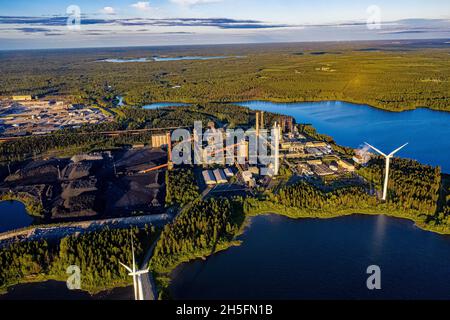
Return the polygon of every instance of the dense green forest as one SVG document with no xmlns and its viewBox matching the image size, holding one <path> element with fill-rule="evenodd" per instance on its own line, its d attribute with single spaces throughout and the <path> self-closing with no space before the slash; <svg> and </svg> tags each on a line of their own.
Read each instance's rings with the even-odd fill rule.
<svg viewBox="0 0 450 320">
<path fill-rule="evenodd" d="M 242 209 L 242 199 L 211 198 L 203 201 L 197 200 L 190 209 L 182 212 L 172 224 L 166 225 L 157 244 L 153 257 L 150 264 L 155 272 L 160 273 L 170 272 L 174 267 L 183 262 L 196 258 L 209 255 L 214 252 L 226 248 L 238 233 L 244 220 Z"/>
<path fill-rule="evenodd" d="M 182 168 L 181 169 L 166 171 L 166 206 L 173 206 L 171 205 L 181 206 L 181 207 L 193 201 L 198 198 L 200 194 L 199 189 L 196 182 L 194 174 L 192 169 Z"/>
<path fill-rule="evenodd" d="M 439 189 L 441 185 L 441 172 L 439 167 L 433 167 L 421 164 L 417 161 L 405 159 L 395 158 L 390 167 L 390 176 L 388 188 L 388 199 L 386 205 L 387 209 L 398 210 L 403 210 L 407 211 L 412 210 L 430 216 L 435 216 L 439 194 Z M 380 190 L 384 177 L 385 159 L 381 157 L 371 158 L 368 166 L 360 169 L 359 174 L 377 185 Z"/>
<path fill-rule="evenodd" d="M 139 143 L 148 143 L 151 138 L 151 134 L 147 132 L 134 135 L 126 133 L 114 137 L 110 137 L 100 134 L 93 133 L 80 135 L 76 133 L 68 131 L 62 131 L 44 136 L 31 136 L 22 139 L 0 144 L 0 163 L 17 161 L 21 161 L 26 159 L 33 158 L 51 151 L 58 156 L 69 156 L 77 153 L 109 149 Z"/>
<path fill-rule="evenodd" d="M 442 181 L 441 185 L 439 198 L 438 203 L 438 212 L 435 218 L 432 222 L 435 226 L 440 227 L 444 230 L 450 230 L 450 175 L 446 174 L 442 174 Z"/>
<path fill-rule="evenodd" d="M 304 101 L 337 100 L 368 104 L 385 109 L 397 111 L 422 107 L 444 110 L 449 110 L 450 76 L 449 46 L 444 43 L 431 45 L 418 41 L 412 43 L 399 41 L 394 43 L 375 42 L 306 43 L 196 47 L 59 50 L 8 52 L 0 52 L 0 69 L 2 73 L 0 80 L 0 96 L 27 94 L 50 97 L 63 97 L 73 102 L 79 102 L 110 108 L 116 101 L 115 97 L 120 94 L 128 105 L 139 106 L 155 101 L 202 102 L 229 102 L 256 99 L 264 99 L 278 101 Z M 159 54 L 170 56 L 191 55 L 219 55 L 240 56 L 235 58 L 197 61 L 182 61 L 135 63 L 111 63 L 98 61 L 109 58 L 134 58 L 147 57 Z"/>
<path fill-rule="evenodd" d="M 130 284 L 130 280 L 125 269 L 119 265 L 119 261 L 131 265 L 131 239 L 133 241 L 137 258 L 142 255 L 144 249 L 148 248 L 157 235 L 157 231 L 152 227 L 147 227 L 143 229 L 105 229 L 101 231 L 74 236 L 67 236 L 57 242 L 44 240 L 13 243 L 0 249 L 0 290 L 17 283 L 31 281 L 40 281 L 48 279 L 53 279 L 65 281 L 68 277 L 65 270 L 72 265 L 78 265 L 81 270 L 81 289 L 94 292 L 117 286 Z"/>
<path fill-rule="evenodd" d="M 159 240 L 155 248 L 153 256 L 150 262 L 150 266 L 156 277 L 156 281 L 160 292 L 160 298 L 166 299 L 171 297 L 167 289 L 170 282 L 170 272 L 180 264 L 198 258 L 202 258 L 219 251 L 224 250 L 235 243 L 235 238 L 241 230 L 244 222 L 245 218 L 242 208 L 243 199 L 239 198 L 232 199 L 222 198 L 211 198 L 206 200 L 197 199 L 188 210 L 182 211 L 178 217 L 172 223 L 165 226 L 162 232 Z"/>
<path fill-rule="evenodd" d="M 244 211 L 249 214 L 254 214 L 268 212 L 277 212 L 294 217 L 332 217 L 347 214 L 359 213 L 378 214 L 382 213 L 414 220 L 420 226 L 431 230 L 445 233 L 450 232 L 449 218 L 447 204 L 440 209 L 438 207 L 440 192 L 442 186 L 440 169 L 421 164 L 413 160 L 396 158 L 392 160 L 387 202 L 383 202 L 379 200 L 374 189 L 381 193 L 385 161 L 380 156 L 371 160 L 366 167 L 360 169 L 358 173 L 367 180 L 364 184 L 339 186 L 331 190 L 324 190 L 312 184 L 302 181 L 296 184 L 284 187 L 277 194 L 269 193 L 260 199 L 248 198 L 244 204 Z M 448 191 L 443 196 L 450 198 Z"/>
<path fill-rule="evenodd" d="M 277 203 L 290 207 L 309 210 L 308 209 L 332 212 L 335 209 L 362 209 L 376 205 L 376 198 L 369 196 L 364 188 L 359 186 L 358 187 L 354 186 L 339 188 L 330 192 L 324 192 L 310 184 L 303 181 L 295 185 L 282 188 L 278 194 L 272 195 L 269 196 L 268 200 Z"/>
<path fill-rule="evenodd" d="M 121 129 L 133 129 L 158 128 L 184 126 L 193 126 L 194 121 L 201 121 L 205 127 L 209 121 L 219 124 L 227 123 L 231 126 L 242 125 L 246 125 L 251 121 L 251 117 L 254 113 L 247 108 L 233 105 L 228 105 L 217 103 L 205 103 L 188 106 L 169 107 L 153 110 L 149 110 L 133 107 L 125 107 L 119 108 L 120 112 L 118 117 L 118 121 L 121 125 Z"/>
</svg>

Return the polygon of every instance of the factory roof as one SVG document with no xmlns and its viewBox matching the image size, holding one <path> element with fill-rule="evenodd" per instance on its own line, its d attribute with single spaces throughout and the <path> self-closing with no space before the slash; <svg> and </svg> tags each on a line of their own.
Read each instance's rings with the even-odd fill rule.
<svg viewBox="0 0 450 320">
<path fill-rule="evenodd" d="M 217 169 L 213 171 L 214 175 L 214 176 L 218 184 L 219 183 L 226 183 L 228 182 L 223 170 L 221 169 Z"/>
<path fill-rule="evenodd" d="M 214 176 L 211 171 L 205 170 L 202 173 L 204 180 L 207 185 L 216 184 L 216 181 Z"/>
<path fill-rule="evenodd" d="M 234 173 L 231 168 L 226 168 L 225 167 L 224 172 L 227 177 L 233 177 L 234 175 Z"/>
</svg>

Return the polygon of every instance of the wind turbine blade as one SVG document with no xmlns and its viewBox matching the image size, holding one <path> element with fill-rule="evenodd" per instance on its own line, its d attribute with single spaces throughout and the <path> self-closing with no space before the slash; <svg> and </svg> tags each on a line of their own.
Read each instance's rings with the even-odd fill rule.
<svg viewBox="0 0 450 320">
<path fill-rule="evenodd" d="M 410 143 L 407 143 L 405 144 L 392 152 L 388 155 L 391 157 L 392 156 L 399 151 L 409 144 Z"/>
<path fill-rule="evenodd" d="M 384 156 L 384 157 L 388 157 L 387 156 L 386 154 L 382 152 L 378 149 L 371 145 L 366 142 L 365 143 L 365 144 L 374 150 L 378 153 Z"/>
<path fill-rule="evenodd" d="M 131 240 L 132 252 L 132 256 L 133 272 L 137 271 L 136 270 L 135 259 L 134 248 L 133 239 L 131 234 Z"/>
<path fill-rule="evenodd" d="M 119 261 L 119 264 L 123 266 L 127 271 L 132 272 L 133 272 L 131 268 Z"/>
</svg>

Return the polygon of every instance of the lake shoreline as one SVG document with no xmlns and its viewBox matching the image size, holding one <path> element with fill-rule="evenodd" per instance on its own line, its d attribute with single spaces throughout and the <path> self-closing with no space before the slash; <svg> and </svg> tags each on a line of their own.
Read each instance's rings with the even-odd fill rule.
<svg viewBox="0 0 450 320">
<path fill-rule="evenodd" d="M 403 252 L 409 244 L 408 237 L 415 238 L 416 234 L 423 238 L 420 247 L 416 249 L 410 247 L 405 256 L 420 261 L 415 267 L 420 270 L 427 258 L 422 256 L 423 248 L 428 248 L 425 239 L 431 239 L 448 247 L 449 238 L 433 237 L 431 233 L 425 232 L 407 219 L 382 214 L 372 215 L 357 213 L 345 216 L 327 217 L 292 218 L 277 212 L 270 212 L 250 216 L 250 228 L 246 228 L 241 246 L 230 251 L 211 256 L 206 263 L 198 259 L 181 265 L 173 272 L 169 289 L 174 299 L 194 299 L 220 299 L 228 297 L 232 292 L 238 292 L 237 299 L 268 299 L 272 296 L 269 283 L 260 284 L 266 271 L 280 272 L 280 279 L 273 281 L 281 286 L 276 289 L 287 295 L 286 299 L 309 299 L 317 294 L 322 295 L 329 299 L 341 298 L 342 284 L 336 277 L 329 276 L 339 284 L 336 292 L 336 284 L 303 275 L 308 272 L 316 275 L 316 269 L 311 267 L 317 264 L 311 257 L 317 257 L 317 250 L 322 250 L 320 256 L 326 257 L 317 266 L 317 272 L 333 273 L 338 268 L 337 274 L 342 271 L 354 272 L 355 268 L 346 264 L 357 261 L 357 275 L 361 277 L 361 292 L 355 293 L 353 299 L 375 298 L 368 291 L 364 291 L 365 269 L 370 263 L 382 266 L 385 286 L 377 299 L 398 294 L 391 291 L 391 277 L 397 278 L 397 273 L 389 267 L 386 263 L 396 256 L 397 251 Z M 413 299 L 431 295 L 443 296 L 441 288 L 434 291 L 409 291 Z M 427 271 L 423 270 L 421 278 L 411 283 L 412 288 L 421 284 L 428 275 Z M 240 285 L 245 287 L 253 285 L 261 288 L 239 293 Z M 325 260 L 338 258 L 346 263 L 328 264 Z M 320 286 L 322 282 L 326 288 L 310 294 L 309 289 L 317 289 L 316 285 Z M 432 266 L 428 271 L 433 276 L 432 283 L 439 281 L 439 276 L 435 276 Z M 410 275 L 398 281 L 404 286 L 411 285 L 407 281 Z M 340 236 L 342 225 L 351 233 Z M 253 264 L 248 262 L 265 263 L 256 269 Z M 291 260 L 287 263 L 277 263 L 284 260 L 280 255 Z M 347 251 L 354 254 L 353 259 L 347 256 Z M 279 248 L 280 243 L 286 243 L 286 248 Z M 273 246 L 265 250 L 265 246 L 273 242 Z M 410 260 L 402 260 L 406 268 Z M 236 263 L 243 263 L 243 269 L 237 267 Z M 363 257 L 356 252 L 368 252 Z M 217 279 L 217 274 L 221 274 L 224 280 Z M 280 240 L 276 239 L 283 234 L 286 235 Z M 328 256 L 325 252 L 332 252 L 333 256 Z M 232 277 L 239 285 L 231 282 Z M 438 270 L 441 277 L 443 270 Z M 395 247 L 396 251 L 392 251 L 391 247 Z M 254 251 L 254 256 L 248 257 Z M 277 251 L 279 256 L 273 256 Z M 266 256 L 272 257 L 267 261 Z M 390 218 L 385 220 L 381 217 Z"/>
<path fill-rule="evenodd" d="M 296 208 L 291 207 L 286 210 L 266 209 L 249 211 L 245 212 L 245 219 L 238 234 L 228 243 L 223 243 L 219 250 L 205 254 L 206 251 L 192 256 L 188 259 L 181 260 L 176 264 L 167 269 L 162 273 L 158 273 L 156 277 L 169 277 L 170 281 L 158 289 L 164 291 L 169 290 L 172 280 L 182 266 L 186 264 L 201 260 L 204 261 L 218 253 L 226 252 L 228 249 L 245 244 L 245 240 L 241 240 L 241 237 L 247 233 L 251 227 L 253 219 L 262 216 L 278 216 L 298 221 L 303 220 L 322 220 L 341 219 L 354 216 L 372 216 L 376 217 L 383 216 L 396 219 L 405 222 L 412 222 L 414 227 L 433 234 L 441 236 L 450 236 L 450 230 L 446 231 L 437 230 L 430 227 L 411 217 L 406 217 L 396 213 L 380 213 L 378 209 L 354 209 L 342 210 L 338 212 L 325 215 L 317 212 L 315 214 Z M 291 213 L 291 211 L 296 211 L 297 215 Z"/>
<path fill-rule="evenodd" d="M 165 103 L 184 104 L 191 105 L 199 103 L 226 104 L 234 105 L 238 105 L 242 103 L 253 102 L 281 103 L 292 104 L 307 103 L 334 102 L 338 102 L 351 104 L 359 106 L 368 107 L 375 109 L 384 111 L 396 114 L 411 111 L 423 109 L 428 110 L 440 112 L 450 113 L 450 110 L 433 108 L 434 107 L 422 106 L 409 106 L 399 109 L 390 109 L 368 102 L 358 101 L 349 99 L 323 100 L 325 99 L 299 100 L 292 99 L 274 98 L 268 99 L 256 97 L 252 99 L 245 99 L 240 101 L 236 100 L 212 101 L 206 100 L 204 101 L 184 99 L 167 101 L 151 101 L 139 107 L 139 108 L 143 108 L 145 106 L 154 104 Z"/>
<path fill-rule="evenodd" d="M 277 215 L 286 217 L 292 219 L 296 220 L 307 219 L 316 219 L 320 220 L 335 219 L 352 216 L 384 216 L 398 219 L 412 222 L 414 226 L 421 230 L 435 234 L 443 236 L 450 236 L 450 230 L 446 231 L 439 230 L 435 229 L 431 226 L 424 224 L 417 220 L 412 217 L 401 216 L 400 214 L 396 213 L 380 213 L 375 209 L 369 210 L 365 209 L 357 210 L 344 210 L 344 212 L 333 213 L 325 216 L 320 214 L 311 215 L 307 213 L 303 215 L 295 216 L 286 212 L 274 212 L 269 209 L 267 210 L 263 209 L 254 211 L 248 214 L 250 218 L 267 215 Z M 290 210 L 300 210 L 295 208 L 290 208 Z"/>
<path fill-rule="evenodd" d="M 442 236 L 450 236 L 450 231 L 444 232 L 432 229 L 420 224 L 419 222 L 411 217 L 400 216 L 394 213 L 380 213 L 379 210 L 359 210 L 353 209 L 335 213 L 329 214 L 325 216 L 318 213 L 312 214 L 297 208 L 285 208 L 289 210 L 264 209 L 258 210 L 252 210 L 245 213 L 245 220 L 241 227 L 240 232 L 230 241 L 226 243 L 222 243 L 214 252 L 208 251 L 199 252 L 186 259 L 181 260 L 176 264 L 172 266 L 163 273 L 157 273 L 157 278 L 169 277 L 170 281 L 163 287 L 157 289 L 164 291 L 169 288 L 174 276 L 179 268 L 186 264 L 199 260 L 204 261 L 218 253 L 226 252 L 228 249 L 242 245 L 246 241 L 239 239 L 247 233 L 252 226 L 252 219 L 263 216 L 278 216 L 298 221 L 303 220 L 324 220 L 339 219 L 354 216 L 384 216 L 397 219 L 406 222 L 412 222 L 415 228 Z M 50 281 L 55 281 L 63 283 L 64 279 L 43 276 L 45 277 L 35 277 L 31 279 L 25 279 L 15 284 L 5 287 L 0 290 L 0 296 L 7 295 L 10 289 L 18 285 L 44 283 Z M 113 284 L 112 286 L 84 289 L 80 291 L 87 293 L 93 299 L 98 295 L 122 288 L 129 287 L 129 283 L 124 283 L 120 285 Z M 298 212 L 296 216 L 291 213 L 290 210 Z"/>
<path fill-rule="evenodd" d="M 68 289 L 66 283 L 66 279 L 62 279 L 54 277 L 38 277 L 27 281 L 21 281 L 15 284 L 0 289 L 0 300 L 10 299 L 15 300 L 15 298 L 10 296 L 15 294 L 14 291 L 18 288 L 22 288 L 28 286 L 35 286 L 37 287 L 42 286 L 46 287 L 50 284 L 58 286 L 61 294 L 67 294 L 61 298 L 57 300 L 66 300 L 70 294 L 74 293 L 80 298 L 84 300 L 94 300 L 107 297 L 110 295 L 114 294 L 115 291 L 128 289 L 132 293 L 132 284 L 130 283 L 114 284 L 110 286 L 87 289 L 83 288 L 75 290 Z M 50 291 L 50 288 L 46 289 Z M 39 297 L 37 300 L 41 300 Z"/>
</svg>

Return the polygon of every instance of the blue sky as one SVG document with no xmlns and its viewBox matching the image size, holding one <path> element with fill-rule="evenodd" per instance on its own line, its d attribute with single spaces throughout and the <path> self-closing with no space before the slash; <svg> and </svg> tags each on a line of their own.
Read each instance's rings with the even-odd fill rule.
<svg viewBox="0 0 450 320">
<path fill-rule="evenodd" d="M 155 0 L 151 1 L 129 0 L 42 0 L 38 1 L 22 0 L 0 0 L 0 49 L 90 46 L 190 44 L 291 41 L 358 40 L 413 38 L 449 38 L 450 24 L 450 1 L 444 0 L 372 0 L 368 1 L 332 0 L 276 0 Z M 77 5 L 81 11 L 81 29 L 68 31 L 65 22 L 67 18 L 66 10 L 71 5 Z M 379 17 L 380 27 L 375 29 L 367 29 L 366 22 L 369 17 Z M 378 11 L 367 11 L 371 5 L 376 5 Z"/>
<path fill-rule="evenodd" d="M 408 18 L 450 18 L 450 3 L 446 0 L 361 0 L 357 1 L 353 0 L 268 0 L 165 0 L 148 1 L 150 10 L 139 10 L 131 6 L 140 1 L 134 0 L 129 1 L 117 0 L 41 0 L 37 1 L 23 0 L 0 0 L 1 15 L 24 15 L 28 16 L 41 15 L 64 14 L 68 6 L 74 4 L 79 6 L 83 13 L 90 14 L 98 13 L 105 7 L 113 7 L 118 14 L 125 16 L 136 16 L 136 15 L 173 17 L 186 15 L 198 17 L 224 17 L 246 19 L 255 19 L 296 23 L 323 23 L 364 18 L 366 8 L 372 5 L 377 5 L 383 9 L 385 17 L 389 20 L 396 20 Z"/>
</svg>

